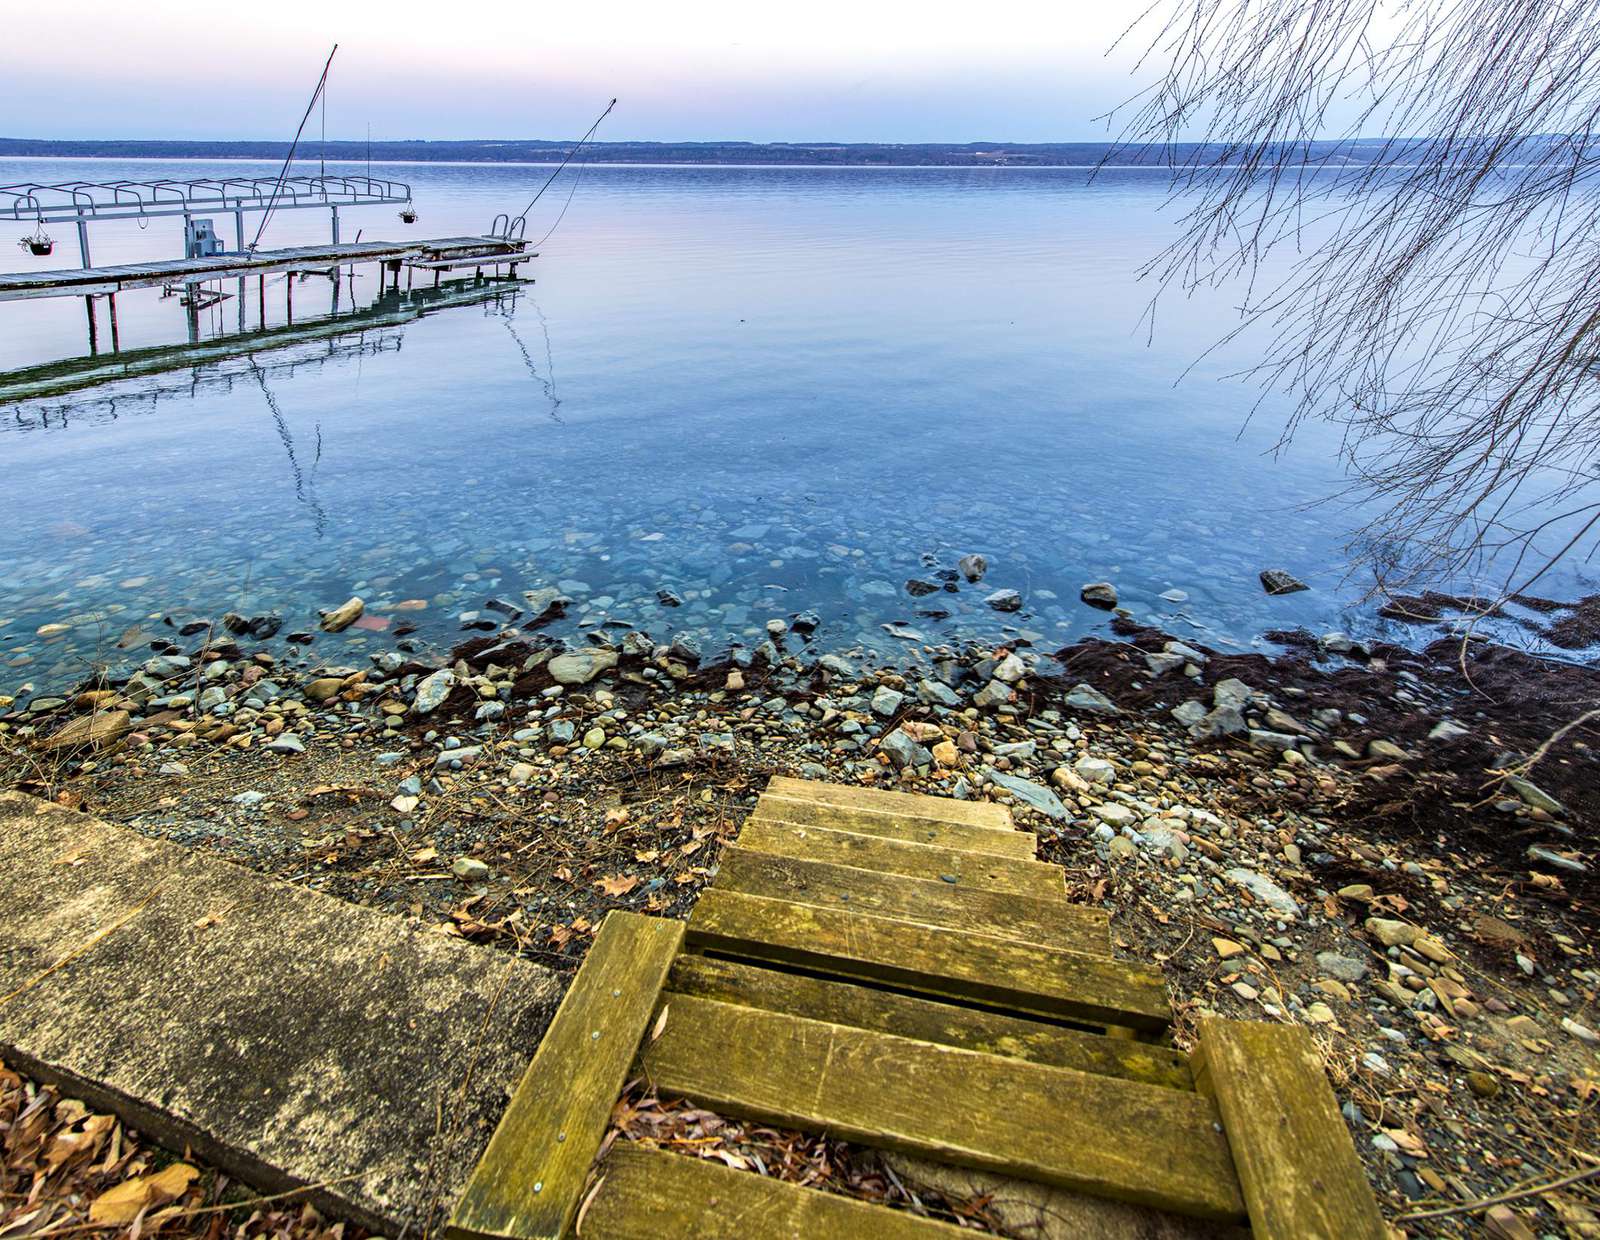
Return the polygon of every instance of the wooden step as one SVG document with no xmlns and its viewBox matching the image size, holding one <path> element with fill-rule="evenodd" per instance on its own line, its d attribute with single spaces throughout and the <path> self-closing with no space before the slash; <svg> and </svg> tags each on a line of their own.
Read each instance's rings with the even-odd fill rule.
<svg viewBox="0 0 1600 1240">
<path fill-rule="evenodd" d="M 714 957 L 683 955 L 674 963 L 668 982 L 668 995 L 680 994 L 771 1011 L 1048 1065 L 1096 1073 L 1161 1087 L 1193 1090 L 1193 1081 L 1185 1056 L 1173 1048 L 1074 1030 L 1044 1022 Z"/>
<path fill-rule="evenodd" d="M 1150 966 L 1101 956 L 722 890 L 714 887 L 701 892 L 689 923 L 689 942 L 701 951 L 798 967 L 820 974 L 891 986 L 904 991 L 974 1002 L 1005 1011 L 1054 1016 L 1101 1026 L 1118 1026 L 1159 1034 L 1171 1022 L 1165 987 L 1160 972 Z"/>
<path fill-rule="evenodd" d="M 1382 1240 L 1388 1232 L 1326 1075 L 1315 1043 L 1303 1026 L 1235 1021 L 1210 1016 L 1201 1021 L 1195 1063 L 1197 1087 L 1215 1099 L 1235 1161 L 1254 1236 L 1262 1240 L 1347 1240 Z"/>
<path fill-rule="evenodd" d="M 954 875 L 962 886 L 1049 899 L 1064 899 L 1064 871 L 1055 864 L 969 851 L 852 832 L 751 819 L 744 824 L 736 841 L 740 847 L 774 855 L 826 862 L 917 878 L 942 880 L 944 875 Z"/>
<path fill-rule="evenodd" d="M 909 817 L 884 811 L 846 808 L 807 801 L 788 800 L 763 794 L 748 820 L 818 827 L 998 856 L 1032 860 L 1035 856 L 1037 841 L 1032 833 Z"/>
<path fill-rule="evenodd" d="M 683 942 L 683 923 L 612 910 L 606 918 L 459 1201 L 444 1232 L 452 1240 L 528 1239 L 563 1236 L 577 1209 L 587 1176 L 671 965 Z"/>
<path fill-rule="evenodd" d="M 1226 1222 L 1243 1220 L 1244 1204 L 1214 1104 L 1199 1094 L 1157 1087 L 678 994 L 672 1001 L 660 1035 L 642 1055 L 647 1078 L 664 1094 L 681 1095 L 715 1110 L 1058 1186 L 1084 1193 Z"/>
<path fill-rule="evenodd" d="M 600 1168 L 601 1181 L 583 1220 L 582 1236 L 587 1240 L 823 1240 L 853 1240 L 858 1237 L 886 1240 L 971 1240 L 972 1231 L 899 1210 L 777 1180 L 688 1155 L 670 1153 L 629 1142 L 617 1142 Z"/>
<path fill-rule="evenodd" d="M 1101 909 L 1015 894 L 991 892 L 933 878 L 917 878 L 819 861 L 783 857 L 729 845 L 722 851 L 715 889 L 796 902 L 1109 956 L 1109 915 Z"/>
<path fill-rule="evenodd" d="M 769 782 L 765 795 L 814 802 L 844 808 L 870 810 L 926 819 L 1006 830 L 1014 829 L 1009 809 L 996 803 L 965 801 L 950 798 L 774 776 Z"/>
</svg>

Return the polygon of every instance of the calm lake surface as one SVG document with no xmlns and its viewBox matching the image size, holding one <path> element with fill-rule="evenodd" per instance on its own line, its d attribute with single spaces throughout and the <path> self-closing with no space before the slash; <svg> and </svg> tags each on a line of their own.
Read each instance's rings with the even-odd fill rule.
<svg viewBox="0 0 1600 1240">
<path fill-rule="evenodd" d="M 418 625 L 415 639 L 447 647 L 491 597 L 522 606 L 522 592 L 555 586 L 576 601 L 549 633 L 694 633 L 707 648 L 761 641 L 767 620 L 816 612 L 815 646 L 905 656 L 923 641 L 1018 636 L 1046 650 L 1107 626 L 1110 616 L 1078 601 L 1083 583 L 1109 579 L 1135 617 L 1210 643 L 1259 644 L 1263 631 L 1300 625 L 1367 635 L 1385 631 L 1343 551 L 1360 514 L 1306 504 L 1338 490 L 1337 438 L 1315 426 L 1274 457 L 1282 410 L 1267 404 L 1245 425 L 1257 392 L 1225 378 L 1241 358 L 1216 355 L 1183 372 L 1229 324 L 1227 300 L 1163 302 L 1152 340 L 1139 323 L 1151 290 L 1134 276 L 1167 236 L 1159 172 L 1051 170 L 715 169 L 592 167 L 524 284 L 406 321 L 0 408 L 0 693 L 73 675 L 141 623 L 281 611 L 287 631 L 315 629 L 317 610 L 359 593 L 373 613 Z M 373 172 L 412 182 L 421 219 L 407 227 L 386 207 L 344 212 L 345 239 L 480 234 L 498 211 L 517 212 L 549 170 L 507 166 L 374 166 Z M 15 370 L 89 351 L 82 299 L 0 304 L 0 369 Z M 114 161 L 0 161 L 0 182 L 217 175 L 220 165 Z M 124 351 L 186 340 L 179 300 L 148 289 L 118 297 L 119 345 Z M 181 254 L 181 220 L 95 226 L 97 263 Z M 932 580 L 970 551 L 989 558 L 984 582 L 912 598 L 908 578 Z M 264 246 L 324 240 L 324 213 L 275 215 Z M 333 661 L 392 646 L 394 634 L 354 630 L 312 648 Z M 3 270 L 76 265 L 74 230 L 56 224 L 57 257 L 43 261 L 0 246 Z M 331 282 L 318 276 L 294 283 L 297 323 L 331 309 Z M 240 304 L 234 297 L 200 313 L 203 338 L 236 331 Z M 541 236 L 565 202 L 565 174 L 530 217 L 529 236 Z M 1268 598 L 1256 573 L 1284 567 L 1313 589 Z M 344 310 L 376 297 L 371 265 L 340 291 Z M 1542 589 L 1571 598 L 1597 588 L 1571 569 Z M 265 289 L 268 325 L 284 322 L 286 283 L 278 276 Z M 1007 587 L 1023 595 L 1023 610 L 1002 615 L 982 600 Z M 259 325 L 255 282 L 245 296 L 248 328 Z M 232 171 L 274 175 L 275 166 L 226 164 Z"/>
</svg>

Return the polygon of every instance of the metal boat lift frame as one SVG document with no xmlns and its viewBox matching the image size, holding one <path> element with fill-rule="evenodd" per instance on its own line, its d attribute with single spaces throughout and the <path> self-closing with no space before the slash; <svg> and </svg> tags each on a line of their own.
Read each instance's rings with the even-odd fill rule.
<svg viewBox="0 0 1600 1240">
<path fill-rule="evenodd" d="M 245 252 L 244 214 L 271 210 L 320 208 L 331 211 L 331 241 L 340 243 L 339 208 L 381 205 L 405 205 L 412 201 L 411 187 L 404 182 L 362 175 L 286 177 L 238 177 L 98 182 L 72 181 L 51 184 L 28 182 L 0 185 L 0 219 L 42 224 L 68 222 L 76 225 L 83 269 L 92 268 L 87 224 L 99 220 L 137 220 L 181 215 L 186 221 L 201 213 L 230 213 L 234 215 L 237 252 Z"/>
</svg>

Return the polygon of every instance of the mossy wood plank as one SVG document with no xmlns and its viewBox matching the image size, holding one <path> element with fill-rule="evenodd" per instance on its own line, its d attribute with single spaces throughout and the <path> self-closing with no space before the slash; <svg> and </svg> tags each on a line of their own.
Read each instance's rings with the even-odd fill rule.
<svg viewBox="0 0 1600 1240">
<path fill-rule="evenodd" d="M 1003 830 L 1014 829 L 1010 811 L 1004 806 L 988 802 L 962 801 L 950 798 L 804 780 L 775 775 L 769 782 L 766 795 L 814 802 L 848 808 L 860 809 Z"/>
<path fill-rule="evenodd" d="M 1099 908 L 1013 894 L 992 892 L 934 878 L 917 878 L 819 861 L 776 856 L 731 845 L 723 850 L 715 883 L 716 889 L 803 903 L 1110 956 L 1109 915 Z"/>
<path fill-rule="evenodd" d="M 682 955 L 674 962 L 666 993 L 687 995 L 773 1011 L 1048 1065 L 1096 1073 L 1168 1088 L 1194 1089 L 1185 1055 L 1171 1048 L 1064 1028 L 1054 1024 L 713 957 Z"/>
<path fill-rule="evenodd" d="M 805 801 L 791 800 L 765 795 L 759 801 L 748 821 L 767 821 L 820 827 L 1005 857 L 1031 859 L 1035 857 L 1037 841 L 1033 833 L 914 818 L 871 810 L 862 810 Z"/>
<path fill-rule="evenodd" d="M 975 1002 L 1002 1010 L 1045 1015 L 1159 1033 L 1171 1022 L 1165 987 L 1160 973 L 1149 965 L 998 938 L 712 888 L 702 891 L 689 921 L 689 941 L 699 949 L 739 958 L 772 961 L 831 976 L 867 981 L 906 991 Z"/>
<path fill-rule="evenodd" d="M 682 947 L 683 923 L 617 911 L 609 913 L 453 1212 L 446 1235 L 462 1240 L 505 1237 L 560 1237 L 577 1209 L 586 1178 L 674 957 Z"/>
<path fill-rule="evenodd" d="M 962 886 L 1056 900 L 1065 899 L 1064 875 L 1060 866 L 1045 862 L 980 853 L 853 832 L 752 819 L 746 820 L 736 841 L 740 847 L 781 856 L 832 863 L 925 879 L 939 879 L 952 874 Z"/>
<path fill-rule="evenodd" d="M 582 1237 L 589 1240 L 835 1240 L 870 1237 L 874 1240 L 959 1240 L 974 1233 L 956 1226 L 882 1206 L 784 1182 L 681 1154 L 670 1153 L 626 1141 L 612 1147 L 601 1169 L 603 1180 L 584 1218 Z"/>
<path fill-rule="evenodd" d="M 675 995 L 660 1036 L 642 1055 L 646 1077 L 664 1094 L 679 1094 L 717 1110 L 1048 1184 L 1094 1195 L 1227 1222 L 1243 1218 L 1244 1205 L 1213 1102 L 1196 1093 L 1167 1089 L 756 1009 Z"/>
<path fill-rule="evenodd" d="M 1301 1026 L 1227 1020 L 1213 1017 L 1201 1021 L 1196 1059 L 1196 1082 L 1215 1098 L 1243 1190 L 1253 1234 L 1261 1240 L 1382 1240 L 1388 1233 L 1311 1037 Z"/>
</svg>

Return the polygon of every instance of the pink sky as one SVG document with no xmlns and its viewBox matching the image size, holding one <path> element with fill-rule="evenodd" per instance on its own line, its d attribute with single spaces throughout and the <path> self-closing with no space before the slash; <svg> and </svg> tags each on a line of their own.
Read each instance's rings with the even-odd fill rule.
<svg viewBox="0 0 1600 1240">
<path fill-rule="evenodd" d="M 1131 55 L 1104 56 L 1108 47 L 1143 5 L 1123 0 L 968 4 L 819 0 L 794 5 L 700 2 L 670 5 L 629 0 L 573 5 L 482 4 L 445 8 L 402 0 L 281 0 L 253 5 L 83 0 L 34 6 L 21 26 L 13 20 L 0 81 L 0 135 L 20 137 L 285 138 L 291 134 L 330 45 L 341 43 L 328 97 L 328 137 L 381 138 L 564 137 L 580 132 L 613 94 L 622 100 L 600 137 L 642 139 L 1062 141 L 1102 139 L 1106 127 L 1094 118 L 1132 91 Z"/>
</svg>

